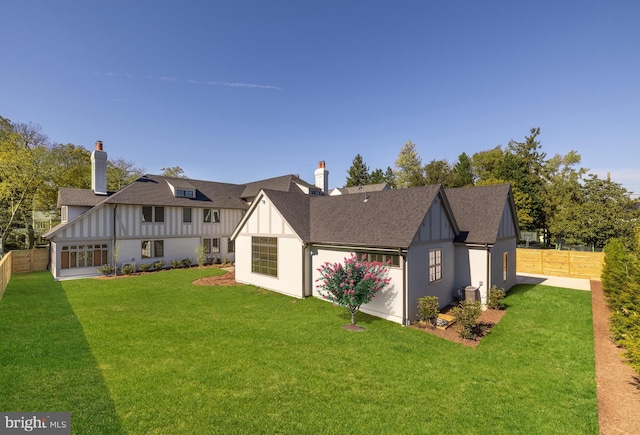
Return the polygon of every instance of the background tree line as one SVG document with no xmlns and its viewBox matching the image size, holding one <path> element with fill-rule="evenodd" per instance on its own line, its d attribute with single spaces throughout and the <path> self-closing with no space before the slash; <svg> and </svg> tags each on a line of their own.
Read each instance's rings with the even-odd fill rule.
<svg viewBox="0 0 640 435">
<path fill-rule="evenodd" d="M 39 219 L 59 220 L 59 210 L 57 210 L 57 196 L 59 187 L 82 188 L 91 188 L 90 151 L 83 147 L 72 144 L 53 143 L 42 131 L 40 126 L 29 123 L 15 123 L 6 118 L 0 116 L 0 256 L 10 249 L 27 249 L 33 247 L 38 235 L 33 222 Z M 124 159 L 108 160 L 107 171 L 107 190 L 116 192 L 142 175 L 145 170 Z"/>
<path fill-rule="evenodd" d="M 595 249 L 603 247 L 611 238 L 618 237 L 630 247 L 633 243 L 634 227 L 638 225 L 640 212 L 629 191 L 608 178 L 601 179 L 580 166 L 581 156 L 575 151 L 549 157 L 543 151 L 539 140 L 540 128 L 532 128 L 522 142 L 511 140 L 505 148 L 498 146 L 492 149 L 475 153 L 471 157 L 464 151 L 453 165 L 446 160 L 432 160 L 425 165 L 411 140 L 403 145 L 394 164 L 394 169 L 388 167 L 385 173 L 380 168 L 370 172 L 361 155 L 357 154 L 348 172 L 345 187 L 387 182 L 391 187 L 403 188 L 435 184 L 441 184 L 446 188 L 487 185 L 505 183 L 511 183 L 521 231 L 537 231 L 546 246 L 555 244 L 588 246 Z"/>
</svg>

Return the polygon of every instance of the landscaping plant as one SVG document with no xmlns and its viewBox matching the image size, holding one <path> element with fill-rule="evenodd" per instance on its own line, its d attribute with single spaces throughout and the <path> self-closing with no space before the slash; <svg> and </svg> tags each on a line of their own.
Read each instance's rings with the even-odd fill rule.
<svg viewBox="0 0 640 435">
<path fill-rule="evenodd" d="M 624 347 L 626 351 L 625 356 L 633 367 L 640 374 L 640 254 L 627 248 L 621 239 L 612 239 L 605 248 L 605 261 L 602 274 L 602 283 L 612 312 L 611 319 L 611 329 L 612 337 L 618 345 Z"/>
<path fill-rule="evenodd" d="M 461 338 L 470 339 L 475 339 L 478 335 L 478 320 L 481 314 L 481 301 L 462 301 L 459 305 L 451 309 L 451 313 L 455 317 L 457 330 Z"/>
<path fill-rule="evenodd" d="M 126 264 L 121 267 L 121 273 L 124 275 L 129 275 L 133 273 L 135 271 L 135 267 L 131 264 Z"/>
<path fill-rule="evenodd" d="M 418 299 L 418 306 L 419 312 L 418 316 L 420 322 L 426 322 L 429 326 L 434 327 L 436 326 L 436 320 L 438 316 L 439 312 L 439 304 L 437 296 L 426 296 Z"/>
<path fill-rule="evenodd" d="M 351 325 L 355 324 L 354 316 L 362 304 L 370 302 L 376 295 L 380 291 L 389 284 L 390 280 L 387 276 L 388 267 L 379 262 L 367 262 L 365 254 L 360 261 L 352 252 L 351 258 L 344 258 L 344 264 L 340 263 L 331 264 L 326 261 L 318 270 L 322 276 L 315 281 L 320 283 L 316 286 L 323 298 L 348 309 L 351 315 Z"/>
<path fill-rule="evenodd" d="M 104 276 L 108 276 L 114 272 L 114 267 L 108 264 L 105 264 L 105 265 L 98 267 L 98 271 L 104 275 Z"/>
<path fill-rule="evenodd" d="M 504 305 L 503 300 L 507 294 L 503 288 L 498 288 L 494 284 L 489 290 L 489 292 L 487 304 L 489 309 L 496 309 L 501 310 L 505 308 L 505 303 Z"/>
</svg>

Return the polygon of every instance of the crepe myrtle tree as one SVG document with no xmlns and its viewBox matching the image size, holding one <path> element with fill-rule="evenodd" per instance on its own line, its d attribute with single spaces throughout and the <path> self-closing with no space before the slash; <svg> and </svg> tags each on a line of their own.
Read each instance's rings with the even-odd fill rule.
<svg viewBox="0 0 640 435">
<path fill-rule="evenodd" d="M 355 325 L 354 317 L 361 305 L 369 302 L 384 288 L 390 283 L 391 278 L 387 277 L 388 269 L 387 265 L 380 262 L 368 262 L 365 254 L 360 261 L 353 252 L 350 257 L 344 259 L 344 263 L 332 263 L 325 262 L 318 270 L 321 276 L 317 280 L 317 289 L 323 298 L 348 309 L 351 315 L 351 325 Z"/>
</svg>

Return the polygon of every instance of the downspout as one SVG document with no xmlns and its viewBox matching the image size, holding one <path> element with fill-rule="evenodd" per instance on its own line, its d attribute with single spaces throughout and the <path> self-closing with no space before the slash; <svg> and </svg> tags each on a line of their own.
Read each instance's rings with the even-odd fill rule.
<svg viewBox="0 0 640 435">
<path fill-rule="evenodd" d="M 114 266 L 114 274 L 117 269 L 116 247 L 117 239 L 117 233 L 116 216 L 117 208 L 118 204 L 115 204 L 113 214 L 113 245 L 112 250 Z"/>
<path fill-rule="evenodd" d="M 487 253 L 486 266 L 486 272 L 485 293 L 485 305 L 488 306 L 489 297 L 490 279 L 491 277 L 490 272 L 491 260 L 490 249 L 488 244 L 485 244 L 485 248 Z"/>
<path fill-rule="evenodd" d="M 407 262 L 406 258 L 407 254 L 402 255 L 402 251 L 403 250 L 399 249 L 399 256 L 403 259 L 402 263 L 403 269 L 402 268 L 403 278 L 402 289 L 403 289 L 402 293 L 403 297 L 403 326 L 409 326 L 408 311 L 408 299 L 407 294 L 408 290 L 407 285 Z"/>
<path fill-rule="evenodd" d="M 310 266 L 311 262 L 311 258 L 308 259 L 309 263 L 307 264 L 307 260 L 306 251 L 308 244 L 302 242 L 302 248 L 301 252 L 302 256 L 302 272 L 303 270 L 302 278 L 302 297 L 310 296 L 307 294 L 307 285 Z"/>
</svg>

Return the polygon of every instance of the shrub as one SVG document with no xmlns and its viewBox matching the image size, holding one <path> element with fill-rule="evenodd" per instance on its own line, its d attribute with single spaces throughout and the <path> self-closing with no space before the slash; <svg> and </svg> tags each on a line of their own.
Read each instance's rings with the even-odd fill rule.
<svg viewBox="0 0 640 435">
<path fill-rule="evenodd" d="M 153 268 L 157 270 L 163 269 L 165 265 L 165 261 L 163 260 L 159 260 L 153 263 Z"/>
<path fill-rule="evenodd" d="M 216 259 L 216 264 L 218 265 L 222 264 L 222 261 L 220 257 L 219 257 L 217 258 Z"/>
<path fill-rule="evenodd" d="M 147 272 L 151 269 L 152 265 L 149 263 L 143 263 L 138 265 L 138 270 L 142 272 Z"/>
<path fill-rule="evenodd" d="M 389 284 L 390 280 L 387 276 L 388 268 L 379 262 L 368 262 L 364 256 L 362 260 L 358 260 L 354 253 L 350 258 L 344 258 L 344 265 L 340 263 L 331 264 L 326 261 L 318 270 L 322 276 L 315 281 L 319 282 L 317 288 L 322 297 L 336 304 L 346 307 L 351 315 L 351 325 L 355 324 L 354 316 L 362 304 L 370 302 L 380 290 Z"/>
<path fill-rule="evenodd" d="M 178 268 L 182 266 L 182 260 L 177 260 L 171 260 L 170 262 L 171 268 Z"/>
<path fill-rule="evenodd" d="M 108 264 L 106 264 L 97 268 L 97 270 L 101 273 L 106 276 L 111 275 L 114 271 L 114 267 Z"/>
<path fill-rule="evenodd" d="M 439 304 L 437 296 L 426 296 L 418 299 L 418 306 L 419 312 L 418 317 L 421 322 L 425 322 L 431 326 L 435 326 L 436 322 L 439 312 Z"/>
<path fill-rule="evenodd" d="M 184 258 L 186 259 L 182 259 L 181 262 L 182 267 L 190 267 L 192 264 L 192 260 L 189 258 Z"/>
<path fill-rule="evenodd" d="M 132 274 L 135 270 L 135 266 L 131 264 L 124 264 L 121 268 L 121 273 L 124 275 L 128 275 Z"/>
<path fill-rule="evenodd" d="M 504 305 L 503 300 L 507 294 L 503 288 L 498 288 L 494 284 L 489 290 L 488 300 L 487 304 L 489 309 L 496 309 L 501 310 L 505 308 L 505 303 Z"/>
<path fill-rule="evenodd" d="M 478 320 L 481 314 L 481 301 L 462 301 L 459 305 L 451 309 L 451 313 L 455 317 L 457 330 L 461 338 L 470 339 L 475 339 L 479 334 L 479 329 Z"/>
<path fill-rule="evenodd" d="M 625 349 L 625 356 L 636 372 L 640 374 L 640 253 L 627 248 L 621 239 L 612 239 L 605 247 L 605 260 L 602 275 L 602 282 L 611 312 L 611 334 L 616 343 Z"/>
</svg>

